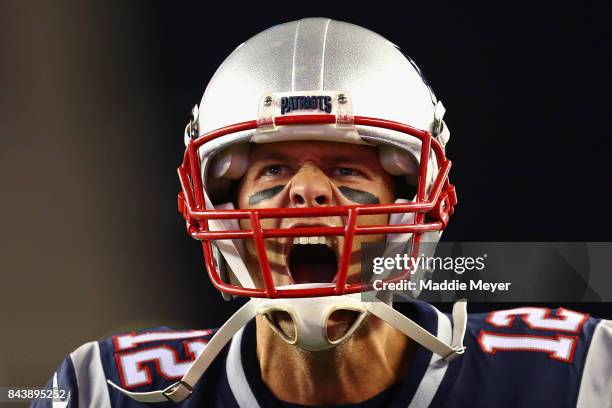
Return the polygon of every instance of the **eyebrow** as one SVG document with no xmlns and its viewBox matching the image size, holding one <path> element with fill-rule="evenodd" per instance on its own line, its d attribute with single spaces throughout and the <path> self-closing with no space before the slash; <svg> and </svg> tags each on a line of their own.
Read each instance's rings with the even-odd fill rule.
<svg viewBox="0 0 612 408">
<path fill-rule="evenodd" d="M 364 159 L 363 155 L 355 154 L 357 155 L 347 155 L 335 156 L 333 157 L 333 161 L 338 162 L 353 162 L 358 161 L 360 162 Z"/>
<path fill-rule="evenodd" d="M 265 154 L 258 158 L 262 159 L 274 161 L 279 161 L 294 160 L 292 157 L 286 154 L 279 152 L 266 152 Z"/>
</svg>

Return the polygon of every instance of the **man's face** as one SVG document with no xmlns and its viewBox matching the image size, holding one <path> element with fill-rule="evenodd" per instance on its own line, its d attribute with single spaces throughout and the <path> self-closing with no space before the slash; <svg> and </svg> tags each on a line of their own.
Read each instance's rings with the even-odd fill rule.
<svg viewBox="0 0 612 408">
<path fill-rule="evenodd" d="M 238 208 L 294 208 L 365 204 L 392 203 L 395 199 L 392 177 L 380 165 L 376 148 L 368 146 L 343 143 L 316 141 L 293 141 L 263 144 L 252 144 L 248 169 L 239 186 L 238 197 Z M 265 240 L 266 251 L 276 286 L 295 283 L 333 282 L 336 274 L 344 243 L 343 236 L 276 238 Z M 346 217 L 333 216 L 329 217 L 262 219 L 262 228 L 280 228 L 318 226 L 342 227 L 346 226 Z M 354 238 L 348 275 L 348 283 L 357 283 L 360 279 L 360 243 L 384 241 L 384 237 L 379 235 L 361 235 Z M 254 241 L 250 240 L 245 244 L 247 265 L 258 287 L 263 287 Z M 388 215 L 359 216 L 357 225 L 372 225 L 387 224 Z M 249 220 L 241 220 L 241 228 L 251 228 Z"/>
</svg>

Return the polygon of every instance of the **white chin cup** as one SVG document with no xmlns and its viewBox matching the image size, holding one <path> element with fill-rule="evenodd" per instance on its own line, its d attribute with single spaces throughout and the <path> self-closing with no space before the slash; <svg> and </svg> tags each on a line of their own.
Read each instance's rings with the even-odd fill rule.
<svg viewBox="0 0 612 408">
<path fill-rule="evenodd" d="M 360 293 L 350 295 L 304 298 L 253 299 L 256 313 L 263 316 L 277 334 L 288 343 L 309 351 L 318 351 L 330 349 L 348 339 L 361 324 L 367 313 L 367 303 L 362 302 Z M 330 340 L 327 334 L 327 323 L 331 314 L 338 310 L 347 310 L 359 313 L 356 318 L 343 336 L 334 340 Z M 293 321 L 295 331 L 292 339 L 270 318 L 273 312 L 287 312 Z M 306 284 L 294 284 L 281 287 L 285 289 L 312 288 L 333 286 L 333 284 L 325 283 L 310 283 Z"/>
</svg>

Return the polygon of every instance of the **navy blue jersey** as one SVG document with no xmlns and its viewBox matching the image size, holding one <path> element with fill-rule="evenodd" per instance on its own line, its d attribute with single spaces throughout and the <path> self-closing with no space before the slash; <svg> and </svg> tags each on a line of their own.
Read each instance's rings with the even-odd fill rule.
<svg viewBox="0 0 612 408">
<path fill-rule="evenodd" d="M 409 370 L 401 381 L 375 397 L 362 403 L 343 407 L 360 408 L 393 407 L 532 407 L 536 406 L 575 407 L 612 407 L 612 322 L 564 309 L 553 310 L 531 307 L 513 309 L 469 316 L 464 344 L 467 348 L 464 354 L 449 364 L 419 345 Z M 67 357 L 47 386 L 70 391 L 68 403 L 34 402 L 34 407 L 140 407 L 144 405 L 130 399 L 108 385 L 106 378 L 130 391 L 151 391 L 165 388 L 182 377 L 190 363 L 215 333 L 211 330 L 177 331 L 162 328 L 114 336 L 110 339 L 85 344 Z M 192 395 L 180 404 L 168 402 L 154 405 L 162 407 L 301 407 L 277 400 L 261 379 L 255 348 L 256 344 L 254 320 L 246 326 L 238 332 L 196 386 Z M 414 301 L 411 315 L 419 324 L 445 341 L 450 342 L 452 323 L 449 317 L 426 303 Z"/>
</svg>

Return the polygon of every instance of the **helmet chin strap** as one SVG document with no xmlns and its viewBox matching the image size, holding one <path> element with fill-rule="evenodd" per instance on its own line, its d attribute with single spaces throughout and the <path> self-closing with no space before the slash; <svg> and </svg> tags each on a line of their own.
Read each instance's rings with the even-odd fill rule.
<svg viewBox="0 0 612 408">
<path fill-rule="evenodd" d="M 140 402 L 163 402 L 168 400 L 178 403 L 190 396 L 195 385 L 233 335 L 255 316 L 261 313 L 267 314 L 275 310 L 282 310 L 295 315 L 296 334 L 295 339 L 284 339 L 290 343 L 312 350 L 322 350 L 331 348 L 349 338 L 369 312 L 402 332 L 416 342 L 441 357 L 446 362 L 452 361 L 465 351 L 463 343 L 467 320 L 466 301 L 462 300 L 455 303 L 452 314 L 453 320 L 453 333 L 450 345 L 441 340 L 421 327 L 414 321 L 398 312 L 385 302 L 361 302 L 358 297 L 346 295 L 305 299 L 252 299 L 239 309 L 215 334 L 204 349 L 193 362 L 182 379 L 165 389 L 151 392 L 134 392 L 128 391 L 107 380 L 110 385 L 130 398 Z M 339 309 L 346 309 L 361 312 L 345 336 L 332 342 L 327 337 L 325 323 L 330 314 Z M 311 309 L 319 301 L 322 306 Z"/>
</svg>

